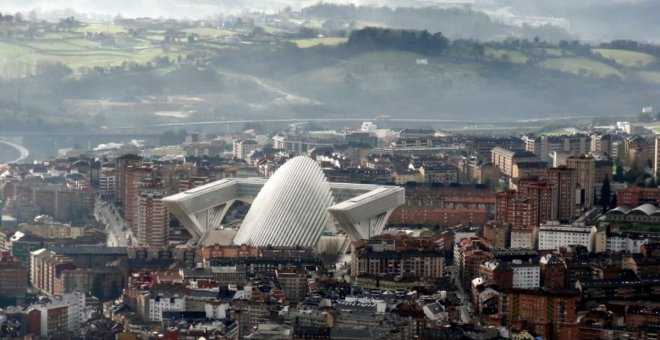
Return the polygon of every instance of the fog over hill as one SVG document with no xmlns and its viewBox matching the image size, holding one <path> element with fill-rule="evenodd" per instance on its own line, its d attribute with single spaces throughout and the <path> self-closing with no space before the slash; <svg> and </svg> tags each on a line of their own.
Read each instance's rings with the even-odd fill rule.
<svg viewBox="0 0 660 340">
<path fill-rule="evenodd" d="M 504 10 L 516 16 L 532 16 L 566 18 L 570 24 L 570 32 L 581 39 L 600 40 L 607 40 L 624 38 L 651 41 L 660 40 L 656 33 L 660 31 L 660 23 L 657 19 L 657 15 L 660 11 L 660 1 L 652 0 L 588 0 L 584 1 L 562 0 L 545 1 L 539 0 L 475 0 L 467 7 L 479 11 L 483 10 L 490 13 Z M 247 10 L 256 11 L 275 12 L 289 6 L 295 10 L 321 3 L 315 0 L 190 0 L 184 1 L 170 0 L 4 0 L 1 11 L 13 13 L 17 11 L 28 12 L 34 8 L 40 13 L 57 17 L 67 15 L 66 9 L 89 15 L 93 19 L 103 15 L 108 18 L 120 14 L 125 17 L 163 17 L 196 19 L 212 17 L 224 13 L 240 13 Z M 329 0 L 322 3 L 354 4 L 360 6 L 419 7 L 437 4 L 443 6 L 452 1 L 382 0 L 367 0 L 347 1 Z"/>
</svg>

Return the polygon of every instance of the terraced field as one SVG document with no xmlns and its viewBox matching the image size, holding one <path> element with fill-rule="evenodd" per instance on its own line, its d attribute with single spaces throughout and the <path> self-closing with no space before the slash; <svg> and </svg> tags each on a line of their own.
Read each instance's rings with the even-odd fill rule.
<svg viewBox="0 0 660 340">
<path fill-rule="evenodd" d="M 344 43 L 349 39 L 341 37 L 325 37 L 323 38 L 315 38 L 303 39 L 291 40 L 300 48 L 307 48 L 315 46 L 320 45 L 334 46 L 339 44 Z"/>
<path fill-rule="evenodd" d="M 624 78 L 624 75 L 617 69 L 604 63 L 584 57 L 564 57 L 562 58 L 556 58 L 548 59 L 540 63 L 539 66 L 543 68 L 557 70 L 563 72 L 570 73 L 582 76 L 601 78 L 612 76 Z"/>
<path fill-rule="evenodd" d="M 592 53 L 593 52 L 600 55 L 605 58 L 613 60 L 618 64 L 625 67 L 642 68 L 655 63 L 656 59 L 654 56 L 644 53 L 633 51 L 622 50 L 614 49 L 592 49 Z"/>
</svg>

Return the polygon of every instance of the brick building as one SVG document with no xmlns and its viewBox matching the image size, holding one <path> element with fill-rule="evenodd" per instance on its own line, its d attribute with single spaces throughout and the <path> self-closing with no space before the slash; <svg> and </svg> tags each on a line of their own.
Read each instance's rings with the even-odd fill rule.
<svg viewBox="0 0 660 340">
<path fill-rule="evenodd" d="M 495 194 L 491 189 L 472 186 L 444 187 L 422 186 L 406 186 L 406 202 L 393 211 L 388 221 L 389 224 L 419 224 L 427 226 L 443 225 L 448 226 L 454 226 L 459 224 L 470 225 L 482 225 L 495 216 Z"/>
<path fill-rule="evenodd" d="M 21 297 L 25 295 L 27 290 L 27 272 L 22 263 L 5 251 L 0 251 L 0 296 L 7 297 Z"/>
<path fill-rule="evenodd" d="M 532 331 L 546 339 L 579 339 L 579 328 L 577 322 L 577 305 L 579 301 L 577 293 L 571 291 L 551 292 L 520 290 L 515 290 L 510 292 L 504 292 L 500 293 L 499 312 L 496 319 L 501 318 L 502 325 L 509 327 L 513 330 L 527 330 Z"/>
</svg>

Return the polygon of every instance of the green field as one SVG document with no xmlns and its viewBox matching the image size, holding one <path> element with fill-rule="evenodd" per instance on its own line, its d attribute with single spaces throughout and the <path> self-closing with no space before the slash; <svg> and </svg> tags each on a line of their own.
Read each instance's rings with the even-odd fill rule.
<svg viewBox="0 0 660 340">
<path fill-rule="evenodd" d="M 189 28 L 183 30 L 183 32 L 196 34 L 203 38 L 212 38 L 226 36 L 231 36 L 237 33 L 227 30 L 212 28 Z"/>
<path fill-rule="evenodd" d="M 145 64 L 157 57 L 166 56 L 174 58 L 181 52 L 173 51 L 166 53 L 160 48 L 149 48 L 145 47 L 130 49 L 102 49 L 99 44 L 100 43 L 80 38 L 51 40 L 41 40 L 17 42 L 0 41 L 0 67 L 5 70 L 0 76 L 14 78 L 33 74 L 37 65 L 41 62 L 60 62 L 77 71 L 81 68 L 92 68 L 96 66 L 106 67 L 119 66 L 125 61 Z"/>
<path fill-rule="evenodd" d="M 506 61 L 514 63 L 525 63 L 529 60 L 528 56 L 521 52 L 517 51 L 498 49 L 490 48 L 486 48 L 485 53 L 484 53 L 486 57 L 492 59 L 502 61 Z"/>
<path fill-rule="evenodd" d="M 125 27 L 108 23 L 90 23 L 86 24 L 83 24 L 83 26 L 75 30 L 75 32 L 88 33 L 121 33 L 129 31 Z"/>
<path fill-rule="evenodd" d="M 262 27 L 266 33 L 273 34 L 286 33 L 290 32 L 288 30 L 277 27 L 266 25 L 267 26 L 262 26 Z"/>
<path fill-rule="evenodd" d="M 349 39 L 342 37 L 326 37 L 324 38 L 313 38 L 305 39 L 291 40 L 300 48 L 307 48 L 315 46 L 320 45 L 334 46 L 345 42 Z"/>
<path fill-rule="evenodd" d="M 640 77 L 646 81 L 660 84 L 660 72 L 658 71 L 640 71 L 636 73 L 640 76 Z"/>
<path fill-rule="evenodd" d="M 627 67 L 642 68 L 647 66 L 656 62 L 656 60 L 654 56 L 644 53 L 633 51 L 622 50 L 614 49 L 592 49 L 592 53 L 593 52 L 600 55 L 605 58 L 613 60 L 618 64 Z"/>
<path fill-rule="evenodd" d="M 564 58 L 556 58 L 545 60 L 538 65 L 543 68 L 557 70 L 562 72 L 571 73 L 582 76 L 602 78 L 609 76 L 615 76 L 623 79 L 623 74 L 616 69 L 606 64 L 597 61 L 582 57 L 568 57 Z"/>
</svg>

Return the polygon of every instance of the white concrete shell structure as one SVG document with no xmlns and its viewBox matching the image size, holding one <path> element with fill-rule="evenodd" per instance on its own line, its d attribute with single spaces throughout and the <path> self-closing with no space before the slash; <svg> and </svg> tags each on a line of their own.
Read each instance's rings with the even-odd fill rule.
<svg viewBox="0 0 660 340">
<path fill-rule="evenodd" d="M 344 232 L 352 241 L 367 239 L 381 233 L 386 222 L 393 210 L 404 202 L 404 189 L 400 187 L 375 185 L 328 182 L 319 166 L 311 158 L 300 156 L 287 161 L 268 181 L 256 178 L 246 179 L 226 179 L 215 182 L 165 198 L 164 202 L 170 212 L 174 214 L 196 240 L 201 239 L 207 229 L 218 227 L 232 204 L 237 200 L 253 204 L 233 240 L 234 244 L 286 246 L 318 246 L 322 233 L 337 234 L 337 229 Z"/>
<path fill-rule="evenodd" d="M 234 243 L 261 246 L 270 244 L 282 246 L 297 246 L 314 247 L 322 232 L 332 227 L 330 215 L 326 209 L 333 204 L 333 199 L 330 189 L 323 172 L 313 159 L 306 157 L 296 157 L 286 163 L 268 180 L 255 199 L 234 239 Z"/>
</svg>

